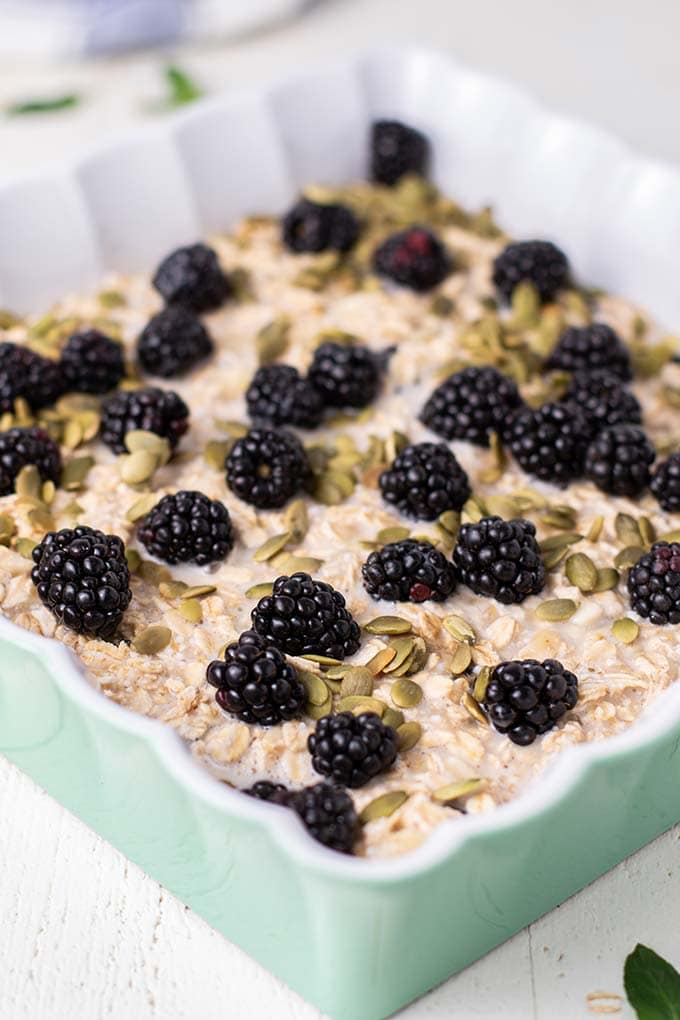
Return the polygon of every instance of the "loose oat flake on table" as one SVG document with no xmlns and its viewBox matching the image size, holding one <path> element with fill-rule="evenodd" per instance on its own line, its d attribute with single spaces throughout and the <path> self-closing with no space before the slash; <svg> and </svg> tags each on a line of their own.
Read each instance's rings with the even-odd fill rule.
<svg viewBox="0 0 680 1020">
<path fill-rule="evenodd" d="M 25 318 L 0 311 L 0 609 L 14 623 L 68 644 L 104 697 L 172 726 L 214 778 L 268 802 L 267 810 L 292 809 L 313 838 L 338 852 L 392 856 L 418 846 L 440 822 L 488 811 L 524 792 L 563 748 L 620 733 L 680 674 L 680 344 L 628 301 L 582 285 L 553 239 L 510 241 L 487 211 L 467 212 L 428 181 L 429 141 L 409 126 L 383 121 L 373 131 L 365 181 L 332 188 L 310 184 L 282 218 L 248 216 L 229 232 L 169 253 L 148 275 L 112 275 L 95 294 L 68 295 L 47 313 Z"/>
</svg>

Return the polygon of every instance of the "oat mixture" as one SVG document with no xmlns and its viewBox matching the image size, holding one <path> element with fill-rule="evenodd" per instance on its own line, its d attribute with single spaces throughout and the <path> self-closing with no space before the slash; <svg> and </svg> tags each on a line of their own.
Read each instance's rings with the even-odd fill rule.
<svg viewBox="0 0 680 1020">
<path fill-rule="evenodd" d="M 448 444 L 468 476 L 472 494 L 462 509 L 430 522 L 408 520 L 382 499 L 377 478 L 406 444 L 437 440 L 417 414 L 440 381 L 466 365 L 493 364 L 518 381 L 525 401 L 535 407 L 564 393 L 567 376 L 537 371 L 567 325 L 608 322 L 628 345 L 636 372 L 630 387 L 642 406 L 644 428 L 661 458 L 680 447 L 680 365 L 670 362 L 677 347 L 640 309 L 620 298 L 571 286 L 542 306 L 532 285 L 517 288 L 510 306 L 499 305 L 491 278 L 493 261 L 509 242 L 485 212 L 471 217 L 418 178 L 408 176 L 395 187 L 358 185 L 330 195 L 312 189 L 311 199 L 347 203 L 366 225 L 353 252 L 295 253 L 283 247 L 279 222 L 269 217 L 246 218 L 230 233 L 209 240 L 236 293 L 217 310 L 200 316 L 215 344 L 215 354 L 188 373 L 161 382 L 134 369 L 136 337 L 163 304 L 148 276 L 113 275 L 99 293 L 67 296 L 42 319 L 0 316 L 0 340 L 17 342 L 54 358 L 74 329 L 93 326 L 124 342 L 128 375 L 122 388 L 157 384 L 177 392 L 190 408 L 190 428 L 169 461 L 152 451 L 152 467 L 134 473 L 128 455 L 116 456 L 97 437 L 101 397 L 69 394 L 35 414 L 22 400 L 0 422 L 3 429 L 40 419 L 61 442 L 66 474 L 58 487 L 24 470 L 13 493 L 0 498 L 0 604 L 3 614 L 22 627 L 68 644 L 104 696 L 173 727 L 213 776 L 241 788 L 264 778 L 298 788 L 318 782 L 306 744 L 318 718 L 337 707 L 347 666 L 370 664 L 374 685 L 366 703 L 400 732 L 400 751 L 394 766 L 351 794 L 359 813 L 387 792 L 395 795 L 365 812 L 358 854 L 393 856 L 417 846 L 440 821 L 491 810 L 526 789 L 565 746 L 609 737 L 629 727 L 652 700 L 680 676 L 678 627 L 653 625 L 632 612 L 624 573 L 657 537 L 678 536 L 680 515 L 664 512 L 649 491 L 634 499 L 613 496 L 580 479 L 563 488 L 529 477 L 493 437 L 488 449 L 458 439 Z M 309 452 L 313 483 L 282 509 L 259 510 L 236 497 L 226 485 L 223 464 L 231 443 L 249 428 L 243 396 L 258 365 L 281 361 L 305 372 L 321 338 L 346 342 L 348 333 L 377 353 L 392 348 L 378 398 L 362 411 L 330 411 L 319 429 L 297 432 Z M 276 577 L 299 570 L 333 584 L 362 628 L 382 615 L 397 619 L 363 629 L 360 649 L 340 666 L 292 657 L 310 699 L 303 717 L 266 728 L 247 724 L 221 710 L 205 677 L 208 663 L 250 626 L 250 610 Z M 387 603 L 371 598 L 362 584 L 361 569 L 371 550 L 409 535 L 427 537 L 450 558 L 458 525 L 491 514 L 534 521 L 547 569 L 544 590 L 512 606 L 478 595 L 460 584 L 445 601 Z M 79 522 L 123 539 L 131 571 L 132 598 L 115 642 L 84 636 L 59 623 L 39 598 L 30 578 L 32 549 L 48 530 L 72 527 Z M 528 746 L 518 746 L 489 724 L 479 698 L 479 668 L 527 658 L 558 660 L 579 678 L 579 702 L 555 726 Z M 227 506 L 235 532 L 235 546 L 225 561 L 204 567 L 154 562 L 137 539 L 137 522 L 163 495 L 195 489 Z M 454 268 L 438 286 L 424 293 L 386 281 L 365 268 L 369 252 L 390 233 L 414 222 L 429 224 L 451 254 Z"/>
</svg>

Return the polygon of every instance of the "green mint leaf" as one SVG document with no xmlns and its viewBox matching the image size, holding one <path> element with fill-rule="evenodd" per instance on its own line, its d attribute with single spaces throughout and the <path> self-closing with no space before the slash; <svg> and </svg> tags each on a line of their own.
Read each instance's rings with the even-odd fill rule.
<svg viewBox="0 0 680 1020">
<path fill-rule="evenodd" d="M 680 975 L 675 968 L 647 947 L 638 944 L 635 949 L 626 959 L 624 971 L 624 985 L 629 1002 L 635 1010 L 639 1020 L 680 1020 Z"/>
<path fill-rule="evenodd" d="M 80 97 L 75 94 L 69 94 L 58 97 L 39 99 L 35 99 L 17 103 L 8 107 L 7 113 L 11 116 L 60 111 L 66 109 L 72 108 L 78 105 L 80 101 Z"/>
<path fill-rule="evenodd" d="M 165 75 L 169 88 L 170 95 L 168 103 L 172 106 L 179 106 L 197 100 L 203 95 L 203 91 L 192 81 L 186 73 L 176 66 L 171 65 L 165 68 Z"/>
</svg>

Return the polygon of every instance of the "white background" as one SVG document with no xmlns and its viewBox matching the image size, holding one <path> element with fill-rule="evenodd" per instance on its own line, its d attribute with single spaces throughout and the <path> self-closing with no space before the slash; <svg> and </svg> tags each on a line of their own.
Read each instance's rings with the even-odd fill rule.
<svg viewBox="0 0 680 1020">
<path fill-rule="evenodd" d="M 299 21 L 238 43 L 178 48 L 171 54 L 140 54 L 95 65 L 53 66 L 4 61 L 0 69 L 0 105 L 41 94 L 75 90 L 84 94 L 83 106 L 74 112 L 13 120 L 0 117 L 0 177 L 38 168 L 150 115 L 147 106 L 160 95 L 160 70 L 170 55 L 212 91 L 254 82 L 300 64 L 376 43 L 398 41 L 436 45 L 467 62 L 523 83 L 552 107 L 604 124 L 645 152 L 680 163 L 680 5 L 670 0 L 590 0 L 467 0 L 327 0 Z M 318 1020 L 319 1012 L 294 995 L 68 814 L 0 758 L 0 1020 L 93 1020 L 110 1016 L 135 1020 L 229 1020 L 265 1016 L 283 1020 Z M 410 1020 L 430 1018 L 530 1020 L 575 1019 L 596 1016 L 604 1004 L 617 1008 L 617 1017 L 633 1016 L 621 999 L 588 999 L 599 991 L 621 996 L 624 956 L 641 940 L 680 965 L 680 831 L 679 827 L 403 1013 Z"/>
</svg>

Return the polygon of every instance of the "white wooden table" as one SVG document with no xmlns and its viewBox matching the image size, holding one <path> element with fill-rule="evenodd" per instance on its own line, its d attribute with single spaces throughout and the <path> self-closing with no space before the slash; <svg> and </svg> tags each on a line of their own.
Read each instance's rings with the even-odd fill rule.
<svg viewBox="0 0 680 1020">
<path fill-rule="evenodd" d="M 4 760 L 0 760 L 0 1020 L 94 1020 L 110 1016 L 147 1020 L 220 1020 L 269 1016 L 281 1020 L 317 1020 L 319 1012 L 297 997 L 56 804 Z M 304 20 L 239 44 L 177 50 L 171 56 L 212 90 L 246 83 L 309 60 L 377 42 L 402 40 L 446 47 L 468 62 L 516 78 L 554 106 L 605 124 L 648 152 L 680 162 L 680 132 L 673 129 L 680 104 L 680 72 L 676 51 L 680 28 L 680 7 L 663 0 L 647 0 L 642 21 L 635 2 L 572 0 L 568 14 L 543 0 L 478 0 L 465 6 L 438 0 L 327 0 Z M 633 1016 L 621 997 L 624 956 L 641 940 L 680 965 L 680 831 L 678 827 L 451 981 L 403 1012 L 404 1018 L 503 1018 L 509 1020 L 577 1020 L 606 1011 L 624 1019 Z M 60 115 L 0 121 L 0 178 L 63 156 L 144 116 L 144 104 L 159 95 L 159 72 L 168 54 L 141 54 L 99 64 L 61 67 L 3 65 L 0 69 L 0 105 L 25 96 L 76 90 L 87 97 L 81 109 Z"/>
</svg>

